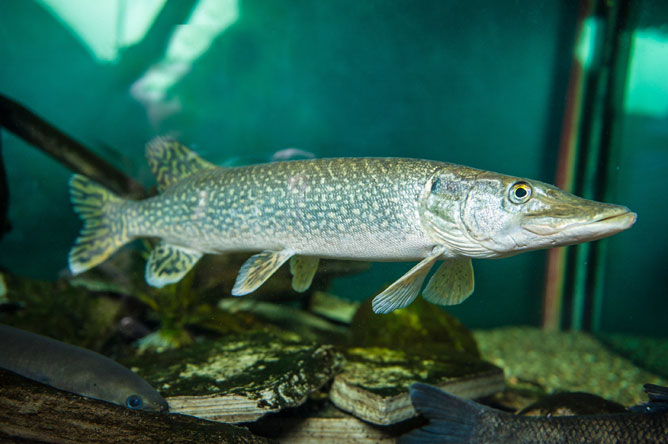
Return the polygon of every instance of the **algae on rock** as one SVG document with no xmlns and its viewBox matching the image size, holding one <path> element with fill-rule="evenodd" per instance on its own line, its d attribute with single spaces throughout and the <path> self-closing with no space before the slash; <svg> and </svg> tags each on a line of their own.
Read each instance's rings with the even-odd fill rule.
<svg viewBox="0 0 668 444">
<path fill-rule="evenodd" d="M 328 382 L 341 368 L 341 356 L 330 346 L 305 343 L 296 335 L 257 331 L 231 335 L 215 340 L 203 340 L 180 350 L 175 350 L 153 355 L 144 355 L 141 361 L 137 360 L 133 369 L 161 392 L 169 402 L 171 411 L 224 422 L 242 422 L 253 421 L 267 413 L 299 405 L 311 394 Z"/>
<path fill-rule="evenodd" d="M 471 398 L 486 396 L 503 389 L 504 385 L 503 370 L 486 362 L 472 357 L 468 354 L 456 351 L 441 354 L 438 358 L 427 358 L 409 354 L 404 351 L 377 347 L 348 349 L 346 353 L 346 360 L 343 371 L 335 377 L 329 395 L 334 405 L 366 421 L 383 425 L 394 424 L 417 415 L 409 399 L 408 389 L 413 382 L 421 382 L 437 386 L 462 397 Z"/>
<path fill-rule="evenodd" d="M 469 330 L 458 320 L 453 316 L 421 298 L 417 298 L 410 306 L 387 314 L 377 315 L 371 310 L 371 299 L 365 301 L 361 304 L 352 321 L 352 345 L 362 347 L 385 347 L 397 350 L 402 350 L 410 354 L 429 356 L 457 351 L 466 353 L 473 357 L 478 358 L 479 354 L 475 339 Z"/>
<path fill-rule="evenodd" d="M 503 370 L 480 359 L 476 343 L 471 333 L 453 316 L 420 299 L 409 306 L 385 315 L 377 315 L 372 312 L 370 299 L 361 304 L 354 317 L 352 324 L 352 345 L 345 351 L 346 360 L 343 371 L 335 377 L 329 397 L 336 406 L 366 421 L 383 425 L 394 424 L 417 415 L 409 399 L 408 388 L 413 382 L 423 382 L 441 387 L 460 396 L 472 398 L 489 395 L 504 388 Z"/>
</svg>

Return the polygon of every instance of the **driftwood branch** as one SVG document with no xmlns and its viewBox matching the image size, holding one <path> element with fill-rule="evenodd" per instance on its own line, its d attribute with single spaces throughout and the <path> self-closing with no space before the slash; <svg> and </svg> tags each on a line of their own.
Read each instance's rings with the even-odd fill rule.
<svg viewBox="0 0 668 444">
<path fill-rule="evenodd" d="M 0 94 L 0 125 L 37 148 L 42 150 L 73 171 L 85 175 L 115 192 L 130 197 L 140 197 L 146 194 L 141 184 L 137 182 L 82 145 L 53 126 L 17 102 Z"/>
<path fill-rule="evenodd" d="M 0 442 L 79 443 L 115 443 L 130 442 L 134 444 L 149 443 L 232 443 L 246 444 L 267 443 L 266 439 L 255 436 L 245 429 L 227 424 L 211 422 L 183 415 L 153 413 L 131 410 L 104 402 L 85 398 L 40 384 L 4 370 L 0 369 Z"/>
<path fill-rule="evenodd" d="M 9 197 L 9 191 L 2 153 L 2 135 L 0 132 L 0 240 L 6 232 L 10 231 L 11 227 L 8 217 Z"/>
</svg>

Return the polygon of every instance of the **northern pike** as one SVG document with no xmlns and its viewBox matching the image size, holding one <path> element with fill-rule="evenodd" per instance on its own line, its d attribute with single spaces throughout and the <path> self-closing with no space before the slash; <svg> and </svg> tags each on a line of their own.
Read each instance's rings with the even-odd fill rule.
<svg viewBox="0 0 668 444">
<path fill-rule="evenodd" d="M 434 386 L 417 383 L 410 388 L 411 399 L 415 409 L 429 420 L 429 424 L 402 437 L 399 442 L 403 444 L 549 444 L 569 444 L 576 443 L 599 444 L 668 444 L 668 388 L 646 383 L 645 388 L 650 399 L 648 403 L 633 407 L 628 412 L 590 415 L 538 417 L 520 416 L 481 405 L 449 394 Z"/>
<path fill-rule="evenodd" d="M 98 353 L 37 334 L 0 324 L 0 367 L 41 383 L 63 390 L 91 398 L 110 402 L 130 409 L 152 411 L 168 411 L 168 404 L 156 390 L 136 374 L 109 358 Z"/>
<path fill-rule="evenodd" d="M 401 158 L 338 158 L 283 161 L 239 167 L 216 167 L 173 139 L 157 138 L 147 144 L 146 155 L 161 192 L 157 196 L 136 202 L 122 199 L 82 175 L 74 175 L 70 181 L 71 201 L 84 226 L 69 255 L 69 269 L 76 275 L 102 262 L 121 246 L 138 237 L 160 238 L 146 264 L 146 281 L 157 288 L 180 280 L 204 254 L 238 251 L 257 252 L 242 265 L 231 294 L 239 297 L 255 290 L 289 259 L 295 291 L 308 290 L 321 258 L 373 261 L 416 261 L 420 262 L 373 299 L 373 311 L 384 314 L 409 305 L 417 296 L 430 269 L 438 261 L 443 261 L 421 294 L 432 303 L 447 305 L 460 303 L 474 291 L 474 280 L 471 258 L 500 258 L 528 251 L 600 239 L 629 228 L 637 218 L 628 208 L 582 199 L 545 183 L 442 162 Z"/>
</svg>

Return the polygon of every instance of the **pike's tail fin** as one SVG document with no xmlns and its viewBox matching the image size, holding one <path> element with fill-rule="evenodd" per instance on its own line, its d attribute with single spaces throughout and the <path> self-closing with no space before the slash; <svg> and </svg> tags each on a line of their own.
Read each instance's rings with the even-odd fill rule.
<svg viewBox="0 0 668 444">
<path fill-rule="evenodd" d="M 437 387 L 420 383 L 415 383 L 410 388 L 410 394 L 413 405 L 417 411 L 429 420 L 429 424 L 421 428 L 401 437 L 400 444 L 422 444 L 433 443 L 456 444 L 470 444 L 476 427 L 479 423 L 479 417 L 486 408 L 471 401 L 465 400 L 445 392 Z"/>
<path fill-rule="evenodd" d="M 123 200 L 97 183 L 82 175 L 74 174 L 70 180 L 70 197 L 74 210 L 82 220 L 83 226 L 77 239 L 69 254 L 69 267 L 72 274 L 77 274 L 87 270 L 99 264 L 105 260 L 120 247 L 132 239 L 127 234 L 126 218 L 122 210 Z"/>
</svg>

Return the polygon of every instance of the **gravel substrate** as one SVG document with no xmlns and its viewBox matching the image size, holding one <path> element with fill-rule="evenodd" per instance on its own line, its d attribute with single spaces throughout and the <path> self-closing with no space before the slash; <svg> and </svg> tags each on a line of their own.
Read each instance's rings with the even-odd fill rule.
<svg viewBox="0 0 668 444">
<path fill-rule="evenodd" d="M 507 381 L 512 385 L 514 380 L 530 381 L 538 383 L 549 392 L 564 391 L 581 391 L 595 394 L 627 406 L 647 401 L 642 384 L 650 383 L 668 386 L 668 380 L 635 366 L 631 361 L 612 352 L 597 340 L 585 333 L 577 332 L 547 332 L 531 327 L 508 327 L 490 330 L 479 330 L 474 332 L 482 357 L 487 360 L 504 369 Z"/>
</svg>

